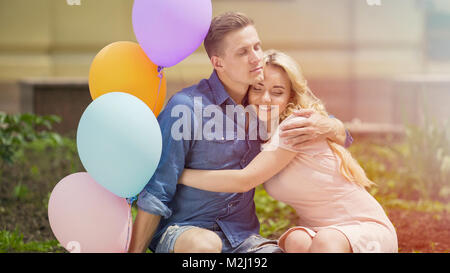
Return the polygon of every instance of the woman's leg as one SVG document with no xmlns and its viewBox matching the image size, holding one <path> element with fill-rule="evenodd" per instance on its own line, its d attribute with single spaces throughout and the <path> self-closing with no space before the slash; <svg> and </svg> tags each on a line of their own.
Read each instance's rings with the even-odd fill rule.
<svg viewBox="0 0 450 273">
<path fill-rule="evenodd" d="M 298 229 L 289 233 L 286 237 L 281 240 L 280 241 L 280 247 L 281 247 L 288 253 L 304 253 L 308 252 L 312 242 L 312 239 L 308 232 L 303 229 Z"/>
<path fill-rule="evenodd" d="M 347 238 L 343 233 L 336 229 L 328 228 L 330 229 L 325 229 L 318 231 L 314 238 L 312 239 L 312 243 L 309 252 L 318 253 L 351 253 L 352 251 L 351 246 Z"/>
</svg>

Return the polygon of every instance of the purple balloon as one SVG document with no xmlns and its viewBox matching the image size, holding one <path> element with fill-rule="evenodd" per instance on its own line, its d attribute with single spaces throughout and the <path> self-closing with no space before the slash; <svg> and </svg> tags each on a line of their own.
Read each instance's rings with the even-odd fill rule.
<svg viewBox="0 0 450 273">
<path fill-rule="evenodd" d="M 194 52 L 202 43 L 210 27 L 212 16 L 212 7 L 211 0 L 135 0 L 134 4 L 132 17 L 134 32 L 138 42 L 151 60 L 159 66 L 168 67 L 172 66 L 180 62 Z"/>
</svg>

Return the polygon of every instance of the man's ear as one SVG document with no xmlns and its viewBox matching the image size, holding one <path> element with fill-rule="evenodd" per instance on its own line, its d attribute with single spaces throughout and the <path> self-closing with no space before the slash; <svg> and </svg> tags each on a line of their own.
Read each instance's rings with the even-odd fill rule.
<svg viewBox="0 0 450 273">
<path fill-rule="evenodd" d="M 212 56 L 211 58 L 211 62 L 213 66 L 214 69 L 218 71 L 224 70 L 223 69 L 223 62 L 221 58 L 217 56 Z"/>
</svg>

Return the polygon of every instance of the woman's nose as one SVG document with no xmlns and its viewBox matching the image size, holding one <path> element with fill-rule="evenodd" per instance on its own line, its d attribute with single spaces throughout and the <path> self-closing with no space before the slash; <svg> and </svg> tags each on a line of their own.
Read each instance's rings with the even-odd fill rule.
<svg viewBox="0 0 450 273">
<path fill-rule="evenodd" d="M 271 98 L 269 92 L 264 92 L 262 99 L 263 103 L 264 102 L 270 103 L 271 102 Z"/>
</svg>

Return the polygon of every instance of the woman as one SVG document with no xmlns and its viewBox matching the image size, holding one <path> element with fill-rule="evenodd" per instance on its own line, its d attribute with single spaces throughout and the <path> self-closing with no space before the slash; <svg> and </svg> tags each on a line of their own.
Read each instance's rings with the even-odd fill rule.
<svg viewBox="0 0 450 273">
<path fill-rule="evenodd" d="M 272 197 L 289 205 L 295 209 L 299 217 L 299 226 L 290 229 L 279 238 L 279 246 L 286 252 L 398 252 L 396 231 L 381 206 L 365 189 L 373 184 L 366 176 L 364 171 L 345 148 L 331 141 L 317 141 L 304 146 L 300 152 L 291 149 L 284 138 L 280 137 L 278 128 L 271 128 L 280 120 L 282 126 L 290 119 L 294 109 L 309 108 L 327 116 L 324 106 L 308 88 L 300 68 L 292 58 L 280 52 L 272 50 L 265 53 L 264 81 L 251 87 L 249 91 L 249 102 L 255 106 L 260 119 L 266 122 L 269 132 L 273 131 L 272 138 L 262 146 L 263 150 L 247 167 L 241 170 L 198 170 L 186 169 L 180 179 L 179 183 L 204 190 L 219 192 L 245 192 L 263 183 L 266 190 Z M 280 112 L 274 111 L 277 107 Z"/>
</svg>

